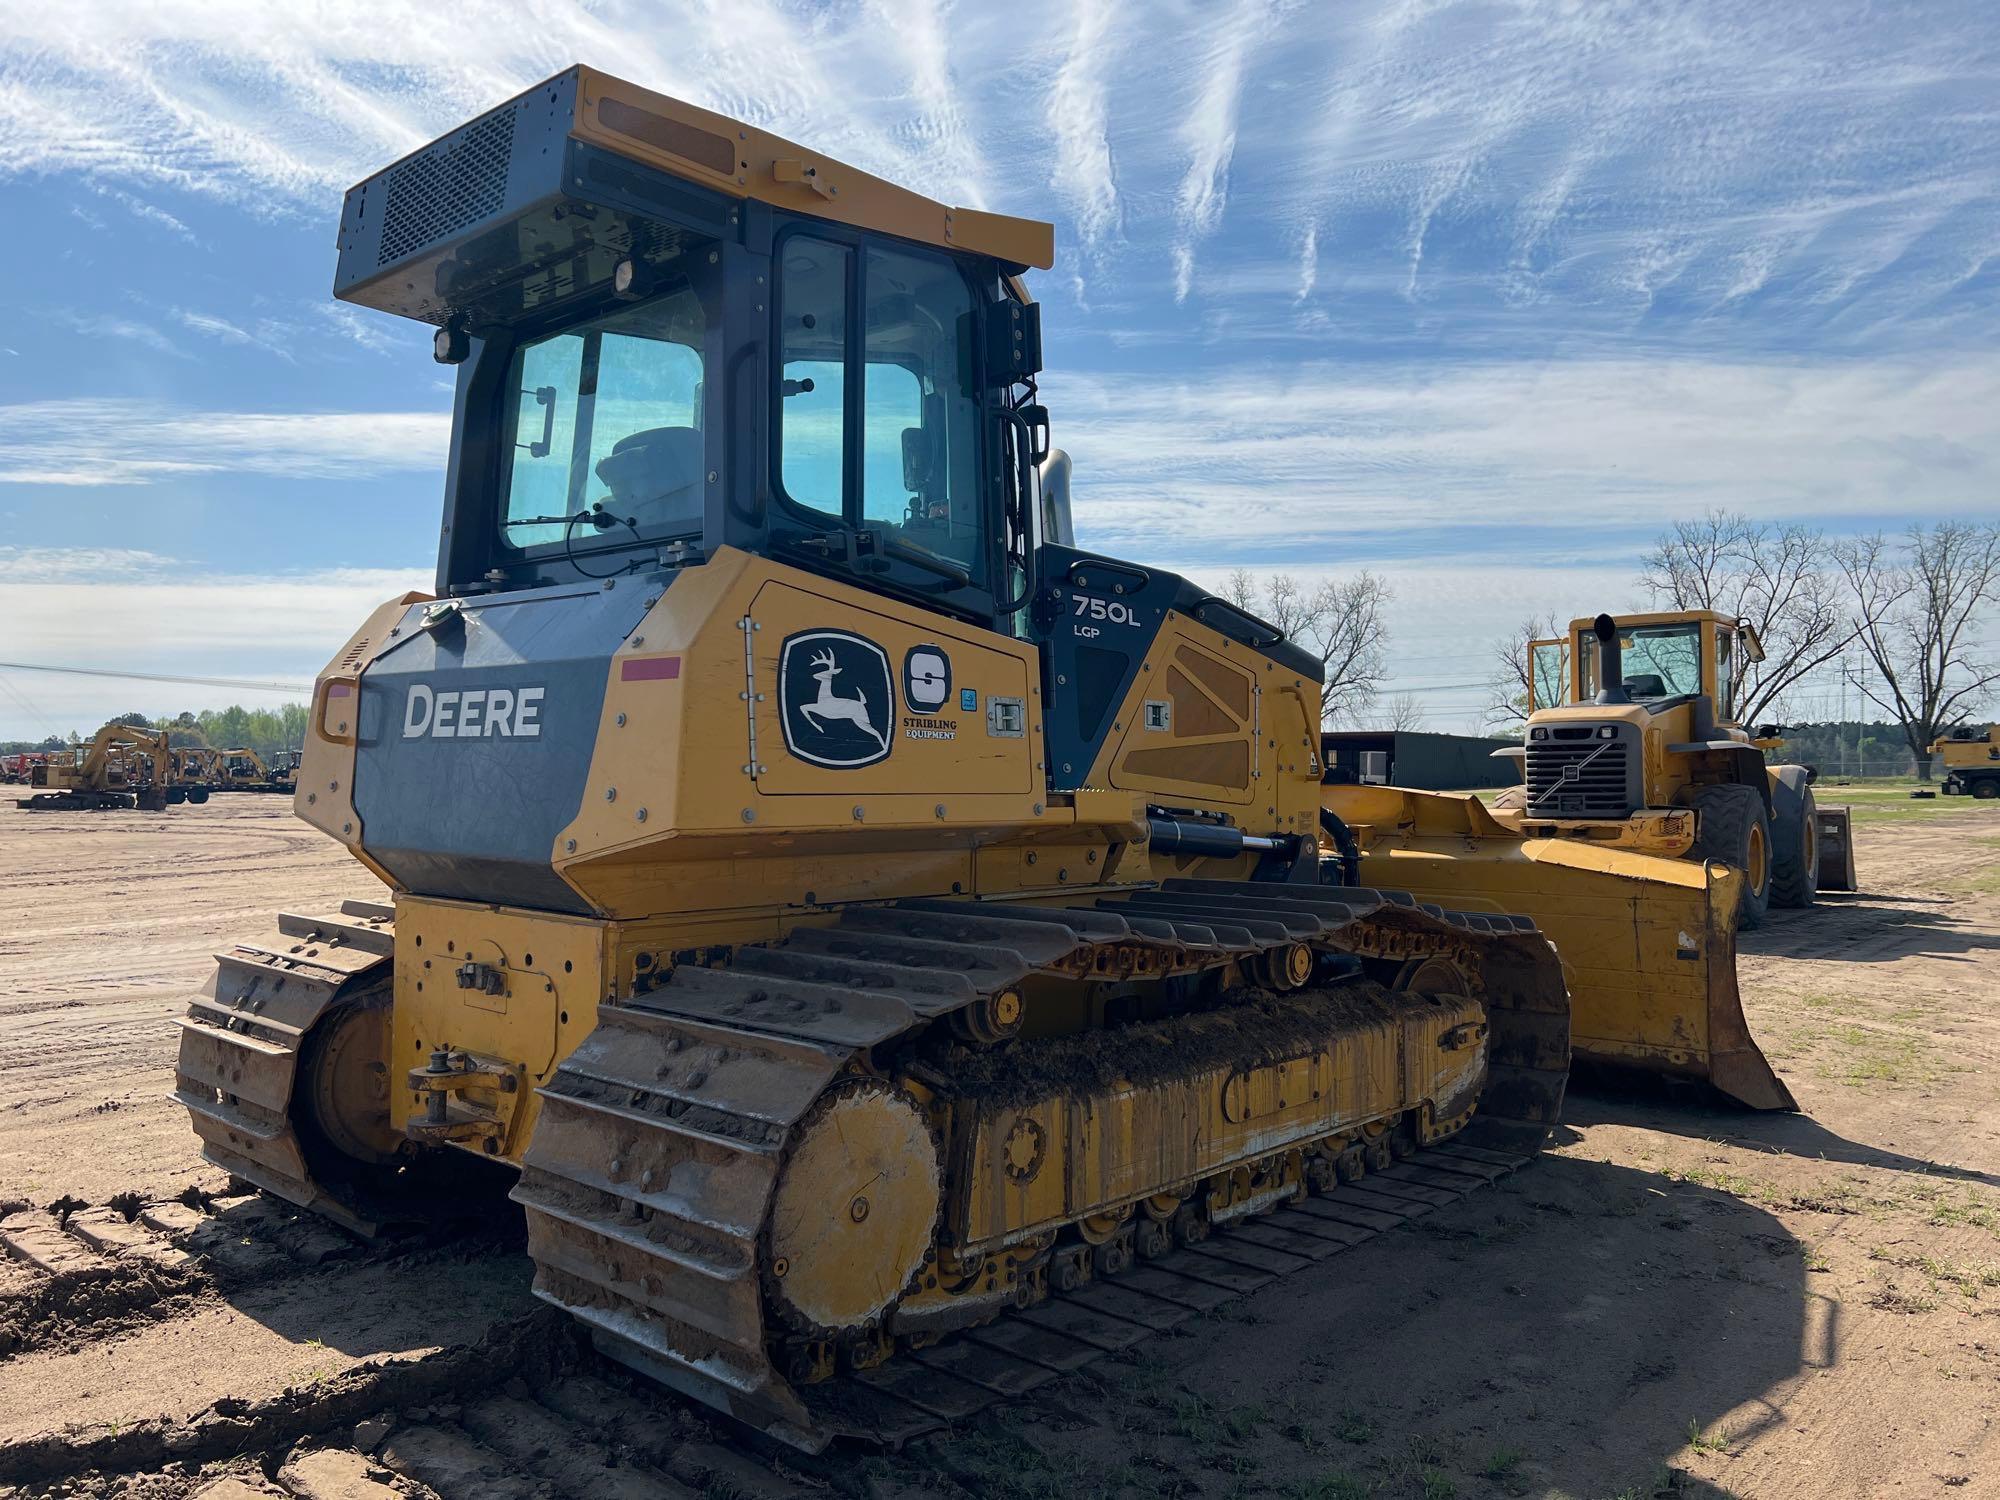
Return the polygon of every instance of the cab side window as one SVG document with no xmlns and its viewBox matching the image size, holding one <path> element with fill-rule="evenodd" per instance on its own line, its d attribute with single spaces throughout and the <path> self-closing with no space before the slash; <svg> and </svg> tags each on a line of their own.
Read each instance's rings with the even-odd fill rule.
<svg viewBox="0 0 2000 1500">
<path fill-rule="evenodd" d="M 957 269 L 947 262 L 890 249 L 872 248 L 867 251 L 863 503 L 863 523 L 884 528 L 900 542 L 973 569 L 981 556 L 982 528 L 978 511 L 978 404 L 970 366 L 972 294 Z"/>
<path fill-rule="evenodd" d="M 971 353 L 975 307 L 970 287 L 950 260 L 874 245 L 861 250 L 798 233 L 781 242 L 779 472 L 784 496 L 794 505 L 878 534 L 885 548 L 947 561 L 976 579 L 983 571 L 989 545 L 980 510 L 981 402 Z M 858 300 L 862 315 L 850 318 L 851 299 Z"/>
<path fill-rule="evenodd" d="M 844 246 L 797 234 L 784 242 L 782 257 L 780 437 L 782 487 L 793 503 L 837 518 L 843 516 L 847 463 L 846 401 L 847 313 L 853 251 Z"/>
</svg>

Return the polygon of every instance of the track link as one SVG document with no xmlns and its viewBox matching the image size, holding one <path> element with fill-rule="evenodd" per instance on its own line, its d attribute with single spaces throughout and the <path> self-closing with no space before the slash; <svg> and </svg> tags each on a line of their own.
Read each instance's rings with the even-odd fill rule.
<svg viewBox="0 0 2000 1500">
<path fill-rule="evenodd" d="M 678 969 L 655 990 L 600 1009 L 599 1024 L 541 1091 L 544 1109 L 513 1197 L 526 1208 L 537 1295 L 575 1315 L 612 1357 L 807 1452 L 844 1437 L 893 1446 L 1097 1357 L 1133 1333 L 1318 1259 L 1430 1206 L 1433 1195 L 1468 1189 L 1523 1163 L 1558 1117 L 1568 1060 L 1568 1012 L 1553 951 L 1526 920 L 1426 908 L 1405 896 L 1361 889 L 1174 881 L 1150 891 L 1058 908 L 936 899 L 848 911 L 833 925 L 799 930 L 774 948 L 740 950 L 731 970 Z M 1040 1287 L 1005 1286 L 966 1298 L 959 1326 L 983 1325 L 945 1343 L 798 1387 L 771 1363 L 760 1243 L 785 1155 L 812 1106 L 841 1078 L 868 1072 L 870 1051 L 946 1022 L 979 1034 L 1001 998 L 1034 975 L 1080 980 L 1169 976 L 1232 960 L 1255 963 L 1297 946 L 1402 963 L 1451 953 L 1471 961 L 1492 1030 L 1479 1133 L 1497 1152 L 1445 1147 L 1344 1198 L 1315 1199 L 1235 1230 L 1226 1243 L 1185 1249 L 1171 1268 L 1158 1260 L 1102 1286 L 1095 1303 L 1041 1302 Z M 1294 1188 L 1255 1205 L 1265 1213 L 1302 1194 Z"/>
<path fill-rule="evenodd" d="M 372 1246 L 333 1225 L 255 1192 L 218 1196 L 195 1205 L 179 1200 L 145 1203 L 128 1200 L 92 1207 L 61 1201 L 58 1209 L 22 1207 L 0 1219 L 0 1249 L 12 1274 L 0 1286 L 0 1359 L 71 1340 L 97 1340 L 132 1327 L 177 1316 L 196 1297 L 312 1272 L 331 1263 L 382 1257 L 396 1246 Z"/>
</svg>

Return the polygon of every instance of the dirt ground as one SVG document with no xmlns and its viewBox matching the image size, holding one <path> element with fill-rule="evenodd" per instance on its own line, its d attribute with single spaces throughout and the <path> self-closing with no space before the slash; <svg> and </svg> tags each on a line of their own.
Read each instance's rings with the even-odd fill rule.
<svg viewBox="0 0 2000 1500">
<path fill-rule="evenodd" d="M 2000 1496 L 2000 868 L 2000 806 L 1860 789 L 1857 841 L 1864 894 L 1773 918 L 1742 941 L 1742 988 L 1753 1029 L 1801 1102 L 1798 1116 L 1749 1116 L 1680 1097 L 1576 1089 L 1552 1151 L 1518 1175 L 897 1455 L 738 1463 L 743 1444 L 579 1352 L 551 1386 L 518 1379 L 522 1348 L 562 1342 L 532 1316 L 525 1259 L 509 1239 L 322 1258 L 304 1225 L 249 1227 L 268 1205 L 221 1199 L 208 1230 L 250 1260 L 99 1288 L 100 1305 L 54 1306 L 36 1267 L 1 1262 L 0 1314 L 0 1479 L 31 1493 L 234 1496 L 776 1494 L 821 1487 L 852 1495 L 1415 1497 Z M 239 796 L 162 814 L 0 814 L 0 1208 L 224 1192 L 170 1099 L 173 1021 L 219 945 L 262 928 L 276 909 L 329 910 L 344 896 L 378 897 L 372 878 L 292 818 L 283 799 Z M 349 1441 L 354 1414 L 377 1410 L 395 1432 L 379 1449 Z M 341 1419 L 283 1425 L 313 1401 Z"/>
</svg>

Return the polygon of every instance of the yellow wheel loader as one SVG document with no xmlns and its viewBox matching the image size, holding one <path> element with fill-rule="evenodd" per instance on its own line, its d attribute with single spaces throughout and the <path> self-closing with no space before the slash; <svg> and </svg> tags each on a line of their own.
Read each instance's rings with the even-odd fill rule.
<svg viewBox="0 0 2000 1500">
<path fill-rule="evenodd" d="M 1955 728 L 1930 745 L 1928 751 L 1943 767 L 1945 774 L 1940 790 L 1947 795 L 1967 795 L 1984 800 L 2000 798 L 2000 724 L 1981 729 L 1970 726 Z"/>
<path fill-rule="evenodd" d="M 1531 644 L 1530 713 L 1523 745 L 1495 752 L 1524 763 L 1525 783 L 1502 793 L 1489 810 L 1476 797 L 1328 786 L 1324 800 L 1352 847 L 1361 880 L 1406 889 L 1425 901 L 1529 915 L 1556 945 L 1573 1003 L 1573 1045 L 1578 1059 L 1696 1080 L 1753 1109 L 1794 1109 L 1794 1098 L 1758 1049 L 1742 1011 L 1735 964 L 1735 931 L 1760 919 L 1768 899 L 1803 906 L 1823 887 L 1821 839 L 1849 871 L 1846 812 L 1816 808 L 1805 768 L 1765 766 L 1761 741 L 1716 716 L 1743 659 L 1762 659 L 1753 629 L 1712 611 L 1574 620 L 1568 638 Z"/>
<path fill-rule="evenodd" d="M 1776 725 L 1755 736 L 1730 718 L 1727 706 L 1745 664 L 1763 661 L 1763 648 L 1752 625 L 1717 612 L 1699 610 L 1572 621 L 1567 640 L 1531 643 L 1531 700 L 1553 682 L 1568 685 L 1567 701 L 1531 704 L 1523 745 L 1495 752 L 1521 763 L 1524 783 L 1495 799 L 1495 814 L 1527 836 L 1570 838 L 1648 853 L 1728 864 L 1741 875 L 1740 928 L 1760 926 L 1769 906 L 1809 907 L 1819 889 L 1836 887 L 1822 873 L 1822 823 L 1832 823 L 1844 849 L 1848 844 L 1845 810 L 1818 811 L 1806 766 L 1766 764 L 1763 751 L 1783 743 Z M 1837 888 L 1853 889 L 1849 870 Z"/>
<path fill-rule="evenodd" d="M 1570 1056 L 1570 1001 L 1549 939 L 1501 904 L 1470 911 L 1367 884 L 1319 800 L 1320 662 L 1268 625 L 1174 574 L 1072 545 L 1064 476 L 1036 390 L 1040 320 L 1020 276 L 1053 260 L 1050 226 L 938 204 L 737 121 L 574 67 L 366 180 L 346 195 L 336 294 L 428 325 L 458 382 L 436 590 L 381 605 L 318 676 L 294 807 L 388 887 L 384 901 L 295 916 L 230 950 L 183 1020 L 177 1087 L 210 1161 L 367 1234 L 423 1215 L 485 1163 L 513 1170 L 540 1297 L 571 1311 L 610 1356 L 809 1450 L 843 1435 L 893 1442 L 1035 1384 L 1522 1164 L 1558 1117 Z M 1729 938 L 1691 918 L 1693 962 L 1725 962 Z M 1630 885 L 1651 865 L 1699 887 L 1700 869 L 1628 855 Z"/>
</svg>

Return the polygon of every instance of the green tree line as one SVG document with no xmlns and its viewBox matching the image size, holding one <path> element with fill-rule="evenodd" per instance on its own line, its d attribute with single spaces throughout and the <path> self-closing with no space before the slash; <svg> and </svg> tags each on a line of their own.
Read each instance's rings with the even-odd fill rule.
<svg viewBox="0 0 2000 1500">
<path fill-rule="evenodd" d="M 223 749 L 250 748 L 268 762 L 281 751 L 303 747 L 309 710 L 305 703 L 288 703 L 275 708 L 247 708 L 242 705 L 165 715 L 134 712 L 116 715 L 106 723 L 168 729 L 171 745 Z M 55 751 L 85 743 L 91 737 L 72 732 L 66 740 L 52 736 L 40 741 L 0 741 L 0 755 L 28 751 Z"/>
</svg>

